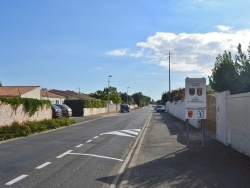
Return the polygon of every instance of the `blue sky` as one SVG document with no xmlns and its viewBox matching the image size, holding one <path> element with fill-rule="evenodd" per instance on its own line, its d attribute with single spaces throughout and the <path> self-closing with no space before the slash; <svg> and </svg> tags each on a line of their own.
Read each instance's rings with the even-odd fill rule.
<svg viewBox="0 0 250 188">
<path fill-rule="evenodd" d="M 108 76 L 113 75 L 110 79 L 110 85 L 117 88 L 118 92 L 126 92 L 128 87 L 129 94 L 141 92 L 155 100 L 161 99 L 162 93 L 169 90 L 169 84 L 168 53 L 171 52 L 171 90 L 185 87 L 185 77 L 206 77 L 211 75 L 211 71 L 214 66 L 216 56 L 226 50 L 236 53 L 238 42 L 242 44 L 243 50 L 247 50 L 250 40 L 250 2 L 246 0 L 130 0 L 123 1 L 119 0 L 44 0 L 40 1 L 28 0 L 9 0 L 0 2 L 0 80 L 4 86 L 29 85 L 41 86 L 42 88 L 66 90 L 80 91 L 86 94 L 94 92 L 108 86 Z"/>
</svg>

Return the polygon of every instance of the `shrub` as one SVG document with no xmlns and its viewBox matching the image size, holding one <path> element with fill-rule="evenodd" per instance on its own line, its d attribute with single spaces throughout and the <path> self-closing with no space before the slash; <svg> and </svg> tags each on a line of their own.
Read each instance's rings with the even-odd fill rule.
<svg viewBox="0 0 250 188">
<path fill-rule="evenodd" d="M 11 139 L 16 137 L 27 136 L 31 134 L 32 133 L 40 132 L 51 129 L 55 129 L 59 127 L 68 126 L 77 122 L 73 119 L 67 118 L 61 118 L 59 119 L 47 119 L 40 121 L 27 121 L 20 124 L 17 122 L 13 122 L 11 126 L 1 126 L 0 129 L 0 140 L 4 140 Z"/>
</svg>

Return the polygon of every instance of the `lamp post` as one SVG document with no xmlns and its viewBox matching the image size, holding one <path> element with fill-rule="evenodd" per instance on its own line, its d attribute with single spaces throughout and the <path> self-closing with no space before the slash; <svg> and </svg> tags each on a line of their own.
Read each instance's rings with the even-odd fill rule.
<svg viewBox="0 0 250 188">
<path fill-rule="evenodd" d="M 127 87 L 127 105 L 128 103 L 128 89 L 131 87 Z"/>
<path fill-rule="evenodd" d="M 113 75 L 109 75 L 108 78 L 108 114 L 109 112 L 109 102 L 110 104 L 109 97 L 109 87 L 110 79 L 112 76 Z"/>
</svg>

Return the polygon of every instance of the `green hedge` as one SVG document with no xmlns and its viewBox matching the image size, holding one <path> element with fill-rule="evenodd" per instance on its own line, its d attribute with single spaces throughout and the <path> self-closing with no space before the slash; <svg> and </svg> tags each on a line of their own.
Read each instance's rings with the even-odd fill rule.
<svg viewBox="0 0 250 188">
<path fill-rule="evenodd" d="M 58 119 L 47 119 L 40 121 L 30 121 L 24 122 L 20 124 L 17 122 L 13 122 L 11 126 L 0 126 L 0 141 L 14 138 L 19 137 L 27 136 L 33 133 L 35 133 L 57 128 L 70 125 L 75 123 L 77 122 L 73 119 L 67 118 L 62 118 Z"/>
<path fill-rule="evenodd" d="M 73 116 L 83 116 L 83 108 L 103 108 L 107 106 L 107 105 L 106 101 L 98 100 L 65 100 L 64 103 L 69 106 L 72 110 Z"/>
<path fill-rule="evenodd" d="M 36 113 L 34 112 L 37 112 L 39 108 L 43 109 L 45 105 L 47 108 L 47 109 L 51 107 L 51 102 L 48 100 L 42 100 L 26 98 L 0 98 L 0 102 L 1 101 L 6 104 L 10 104 L 15 112 L 20 105 L 24 105 L 23 106 L 25 113 L 28 113 L 30 117 Z"/>
</svg>

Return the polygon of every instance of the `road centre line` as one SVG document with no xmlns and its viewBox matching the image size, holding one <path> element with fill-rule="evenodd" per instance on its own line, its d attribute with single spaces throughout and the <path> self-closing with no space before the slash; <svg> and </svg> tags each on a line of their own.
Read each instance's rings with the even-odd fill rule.
<svg viewBox="0 0 250 188">
<path fill-rule="evenodd" d="M 99 137 L 97 136 L 96 136 L 92 138 L 94 138 L 95 139 Z"/>
<path fill-rule="evenodd" d="M 76 146 L 78 148 L 84 145 L 85 144 L 80 144 Z"/>
<path fill-rule="evenodd" d="M 51 164 L 51 162 L 47 162 L 35 168 L 37 169 L 41 169 L 45 167 L 50 164 Z"/>
<path fill-rule="evenodd" d="M 92 142 L 92 140 L 88 140 L 86 143 Z"/>
<path fill-rule="evenodd" d="M 15 183 L 28 176 L 29 175 L 24 175 L 26 174 L 22 175 L 6 183 L 5 185 L 11 185 Z"/>
<path fill-rule="evenodd" d="M 66 155 L 73 151 L 74 150 L 68 150 L 68 151 L 56 157 L 57 158 L 61 158 Z"/>
<path fill-rule="evenodd" d="M 123 162 L 123 160 L 121 159 L 109 157 L 97 155 L 91 154 L 77 153 L 69 153 L 67 154 L 76 155 L 90 156 L 94 157 L 108 159 L 115 160 Z"/>
</svg>

